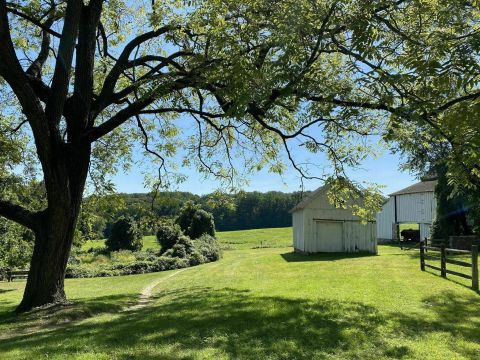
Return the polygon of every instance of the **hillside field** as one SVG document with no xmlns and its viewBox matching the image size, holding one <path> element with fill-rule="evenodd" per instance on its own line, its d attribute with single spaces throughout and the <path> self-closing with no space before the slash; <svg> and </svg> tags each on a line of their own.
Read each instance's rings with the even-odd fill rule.
<svg viewBox="0 0 480 360">
<path fill-rule="evenodd" d="M 66 292 L 72 304 L 61 309 L 40 310 L 24 315 L 14 315 L 12 311 L 21 298 L 25 281 L 0 282 L 0 359 L 213 359 L 480 359 L 480 296 L 469 289 L 467 281 L 446 280 L 431 272 L 420 272 L 417 250 L 402 251 L 396 246 L 379 246 L 379 255 L 343 254 L 324 254 L 305 256 L 292 253 L 290 228 L 218 233 L 224 252 L 221 261 L 186 269 L 120 277 L 66 280 Z M 144 246 L 157 246 L 153 238 L 147 238 Z"/>
</svg>

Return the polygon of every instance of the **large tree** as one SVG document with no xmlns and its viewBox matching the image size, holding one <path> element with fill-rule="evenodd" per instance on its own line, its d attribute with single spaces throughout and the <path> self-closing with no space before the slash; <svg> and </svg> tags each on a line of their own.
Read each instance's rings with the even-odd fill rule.
<svg viewBox="0 0 480 360">
<path fill-rule="evenodd" d="M 302 178 L 345 175 L 344 166 L 357 166 L 372 149 L 362 140 L 372 134 L 387 135 L 402 124 L 412 122 L 429 126 L 453 144 L 450 133 L 443 130 L 442 115 L 457 104 L 475 100 L 480 96 L 472 76 L 455 87 L 456 73 L 476 64 L 476 12 L 474 4 L 453 1 L 385 0 L 380 1 L 240 0 L 169 1 L 148 3 L 115 0 L 13 1 L 0 0 L 0 78 L 2 133 L 7 139 L 4 146 L 10 147 L 23 135 L 31 138 L 46 192 L 46 206 L 39 209 L 20 204 L 10 197 L 0 198 L 0 215 L 27 227 L 35 233 L 35 246 L 24 296 L 18 311 L 50 303 L 61 303 L 66 300 L 63 285 L 65 269 L 88 175 L 95 184 L 107 185 L 105 175 L 124 161 L 128 162 L 132 140 L 138 140 L 159 163 L 160 184 L 164 183 L 168 161 L 179 147 L 183 147 L 184 165 L 193 165 L 228 182 L 236 177 L 239 168 L 249 171 L 265 168 L 281 174 L 287 164 L 296 169 Z M 307 165 L 296 160 L 292 146 L 302 146 L 331 164 L 318 174 L 310 172 Z M 339 190 L 352 182 L 341 180 L 338 194 L 349 196 L 357 192 Z M 373 206 L 370 213 L 357 209 L 362 216 L 372 216 Z M 448 43 L 449 52 L 441 52 L 443 43 Z M 19 172 L 18 165 L 8 171 Z M 457 51 L 456 45 L 467 44 Z M 28 148 L 28 139 L 21 146 Z"/>
</svg>

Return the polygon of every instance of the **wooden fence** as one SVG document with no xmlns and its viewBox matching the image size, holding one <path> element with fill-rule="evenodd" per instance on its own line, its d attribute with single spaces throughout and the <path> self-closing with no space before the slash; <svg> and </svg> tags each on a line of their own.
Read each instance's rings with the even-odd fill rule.
<svg viewBox="0 0 480 360">
<path fill-rule="evenodd" d="M 478 292 L 479 290 L 478 254 L 478 247 L 473 245 L 471 251 L 454 249 L 443 247 L 426 246 L 423 240 L 420 243 L 420 265 L 422 272 L 427 268 L 440 271 L 442 277 L 446 278 L 448 274 L 468 279 L 470 279 L 472 283 L 472 289 Z M 451 264 L 463 267 L 471 268 L 471 275 L 447 269 L 447 264 Z M 450 254 L 457 255 L 470 255 L 471 259 L 471 263 L 455 259 L 447 258 Z M 426 260 L 433 260 L 431 259 L 440 260 L 440 266 L 436 266 L 431 264 L 426 263 Z"/>
</svg>

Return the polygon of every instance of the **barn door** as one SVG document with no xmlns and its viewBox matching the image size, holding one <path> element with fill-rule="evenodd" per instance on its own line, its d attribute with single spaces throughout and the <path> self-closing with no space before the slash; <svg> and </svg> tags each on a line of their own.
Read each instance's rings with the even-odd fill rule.
<svg viewBox="0 0 480 360">
<path fill-rule="evenodd" d="M 343 246 L 343 222 L 327 221 L 316 221 L 316 252 L 340 252 L 344 251 Z"/>
</svg>

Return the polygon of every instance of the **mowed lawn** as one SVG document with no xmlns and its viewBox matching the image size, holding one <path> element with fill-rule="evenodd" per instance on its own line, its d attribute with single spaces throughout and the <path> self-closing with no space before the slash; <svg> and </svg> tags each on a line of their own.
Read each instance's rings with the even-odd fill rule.
<svg viewBox="0 0 480 360">
<path fill-rule="evenodd" d="M 272 228 L 237 231 L 229 231 L 217 232 L 216 235 L 220 242 L 223 250 L 242 249 L 276 247 L 287 247 L 292 245 L 292 227 L 286 228 Z M 143 239 L 143 249 L 160 249 L 155 237 L 156 236 L 145 236 Z M 105 246 L 105 240 L 90 240 L 83 245 L 83 249 L 87 250 L 90 248 L 100 248 Z"/>
<path fill-rule="evenodd" d="M 0 359 L 289 359 L 480 359 L 480 296 L 467 288 L 467 282 L 446 280 L 432 273 L 420 272 L 416 250 L 403 251 L 394 246 L 379 246 L 379 256 L 332 254 L 308 256 L 294 254 L 291 247 L 259 247 L 259 242 L 274 246 L 271 238 L 264 238 L 269 231 L 276 234 L 279 246 L 291 243 L 291 228 L 218 234 L 226 249 L 220 261 L 187 269 L 159 273 L 110 278 L 66 280 L 66 288 L 73 305 L 57 312 L 45 311 L 18 316 L 10 313 L 20 298 L 24 282 L 0 283 Z M 128 308 L 135 303 L 142 288 L 154 282 L 152 302 L 143 307 Z"/>
</svg>

